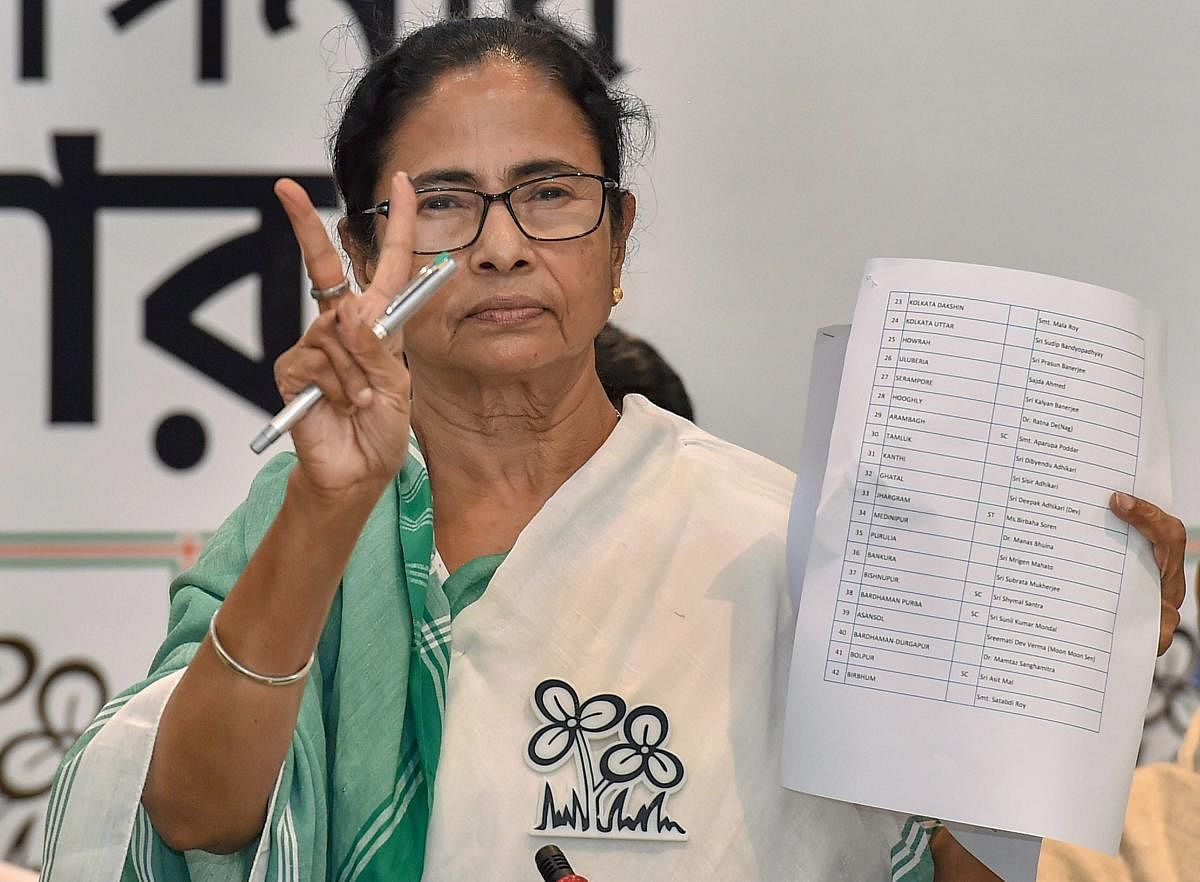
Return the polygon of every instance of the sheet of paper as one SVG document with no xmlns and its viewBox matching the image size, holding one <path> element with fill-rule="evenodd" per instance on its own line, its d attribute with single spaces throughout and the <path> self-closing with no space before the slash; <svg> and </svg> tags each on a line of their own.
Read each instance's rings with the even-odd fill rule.
<svg viewBox="0 0 1200 882">
<path fill-rule="evenodd" d="M 829 442 L 837 407 L 837 398 L 850 330 L 850 325 L 836 325 L 819 329 L 814 342 L 804 428 L 796 483 L 788 525 L 787 562 L 790 589 L 794 608 L 798 610 L 822 482 L 828 457 Z"/>
<path fill-rule="evenodd" d="M 788 563 L 789 583 L 794 605 L 798 607 L 822 482 L 828 458 L 830 436 L 836 414 L 837 397 L 850 330 L 850 325 L 835 325 L 818 329 L 814 343 L 801 452 L 788 530 Z M 1039 837 L 951 823 L 949 827 L 957 840 L 1005 882 L 1035 882 L 1041 844 Z"/>
<path fill-rule="evenodd" d="M 1161 328 L 1133 299 L 1109 290 L 1031 273 L 932 261 L 876 260 L 868 264 L 850 336 L 800 605 L 787 712 L 783 783 L 805 792 L 990 828 L 1058 838 L 1112 853 L 1118 844 L 1154 658 L 1158 620 L 1158 576 L 1149 545 L 1106 509 L 1110 490 L 1124 490 L 1169 505 L 1169 464 L 1161 376 Z"/>
</svg>

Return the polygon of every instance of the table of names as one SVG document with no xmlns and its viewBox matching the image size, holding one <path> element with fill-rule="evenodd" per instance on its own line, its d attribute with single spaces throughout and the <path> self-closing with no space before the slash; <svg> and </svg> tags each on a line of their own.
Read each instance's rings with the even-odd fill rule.
<svg viewBox="0 0 1200 882">
<path fill-rule="evenodd" d="M 1057 312 L 938 293 L 894 291 L 889 295 L 868 409 L 827 656 L 825 680 L 1018 714 L 1099 731 L 1130 529 L 1106 508 L 1110 491 L 1132 492 L 1139 448 L 1145 356 L 1145 341 L 1131 331 Z"/>
</svg>

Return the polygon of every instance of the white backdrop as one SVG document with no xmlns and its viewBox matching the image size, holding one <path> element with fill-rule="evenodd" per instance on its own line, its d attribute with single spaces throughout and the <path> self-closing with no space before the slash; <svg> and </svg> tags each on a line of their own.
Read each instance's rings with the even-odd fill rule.
<svg viewBox="0 0 1200 882">
<path fill-rule="evenodd" d="M 623 84 L 651 104 L 658 140 L 634 176 L 640 217 L 616 322 L 652 341 L 683 375 L 703 427 L 791 466 L 797 463 L 812 336 L 818 326 L 848 321 L 864 261 L 873 256 L 927 257 L 1011 266 L 1075 278 L 1124 291 L 1158 307 L 1168 318 L 1176 512 L 1200 524 L 1200 478 L 1189 428 L 1200 391 L 1192 382 L 1200 309 L 1189 264 L 1200 235 L 1200 102 L 1200 6 L 1159 0 L 1119 3 L 928 0 L 843 3 L 760 0 L 743 8 L 685 0 L 616 0 L 615 58 L 626 68 Z M 33 668 L 17 648 L 0 644 L 0 748 L 24 738 L 0 758 L 0 854 L 36 863 L 40 801 L 4 791 L 35 790 L 89 707 L 89 677 L 61 666 L 82 655 L 103 675 L 108 693 L 141 675 L 162 630 L 166 582 L 241 497 L 260 461 L 246 447 L 265 417 L 260 409 L 145 337 L 143 310 L 147 294 L 195 256 L 260 224 L 254 204 L 213 210 L 157 208 L 99 207 L 95 213 L 95 390 L 92 422 L 51 423 L 51 239 L 38 213 L 0 201 L 0 266 L 5 267 L 5 320 L 1 323 L 0 640 L 17 635 L 35 648 Z M 225 9 L 223 79 L 198 80 L 198 3 L 163 0 L 121 29 L 114 24 L 115 0 L 0 1 L 0 179 L 23 174 L 60 184 L 54 135 L 95 133 L 96 175 L 325 174 L 325 134 L 347 74 L 362 58 L 346 1 L 301 0 L 287 4 L 294 26 L 273 32 L 259 3 L 209 3 Z M 208 297 L 191 321 L 252 359 L 262 355 L 258 276 L 250 275 Z M 204 455 L 190 469 L 169 468 L 155 451 L 155 433 L 166 418 L 179 412 L 204 431 Z M 21 11 L 39 5 L 45 14 L 43 77 L 25 77 Z M 395 3 L 403 21 L 426 21 L 443 3 Z M 584 0 L 557 7 L 590 30 L 594 4 Z M 136 204 L 153 187 L 126 182 L 123 201 Z M 37 696 L 58 707 L 39 718 Z"/>
</svg>

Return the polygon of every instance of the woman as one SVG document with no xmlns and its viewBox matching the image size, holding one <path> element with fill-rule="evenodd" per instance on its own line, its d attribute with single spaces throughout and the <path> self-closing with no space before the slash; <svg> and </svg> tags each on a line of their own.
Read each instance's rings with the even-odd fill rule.
<svg viewBox="0 0 1200 882">
<path fill-rule="evenodd" d="M 323 313 L 276 368 L 285 400 L 315 381 L 325 398 L 292 432 L 297 454 L 273 459 L 195 567 L 173 584 L 170 632 L 147 680 L 107 707 L 64 764 L 49 813 L 46 880 L 90 878 L 98 865 L 123 867 L 123 879 L 366 879 L 533 878 L 532 853 L 551 837 L 571 836 L 570 858 L 591 879 L 928 879 L 932 868 L 916 821 L 785 791 L 778 785 L 782 696 L 790 643 L 783 547 L 792 476 L 786 471 L 632 397 L 619 420 L 594 370 L 593 341 L 620 296 L 621 269 L 636 202 L 619 184 L 626 108 L 609 93 L 573 39 L 543 24 L 471 19 L 420 30 L 373 65 L 355 90 L 334 143 L 334 172 L 349 211 L 339 230 L 363 296 L 340 296 L 343 269 L 303 191 L 286 180 L 277 189 L 299 239 Z M 452 250 L 462 269 L 398 338 L 380 344 L 367 324 L 431 254 Z M 88 832 L 102 803 L 107 839 Z M 1152 536 L 1173 560 L 1182 549 Z"/>
</svg>

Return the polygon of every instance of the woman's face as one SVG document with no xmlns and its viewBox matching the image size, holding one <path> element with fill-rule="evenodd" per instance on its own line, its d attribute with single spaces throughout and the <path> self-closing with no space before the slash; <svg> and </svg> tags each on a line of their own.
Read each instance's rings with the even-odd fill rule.
<svg viewBox="0 0 1200 882">
<path fill-rule="evenodd" d="M 581 238 L 550 243 L 527 239 L 501 202 L 491 203 L 481 235 L 473 245 L 452 254 L 461 268 L 443 289 L 404 326 L 405 350 L 414 372 L 464 372 L 480 383 L 513 381 L 525 375 L 561 372 L 565 381 L 591 364 L 592 345 L 611 308 L 612 287 L 620 284 L 620 270 L 634 209 L 632 197 L 626 197 L 625 228 L 614 234 L 608 210 L 597 230 Z M 495 193 L 540 176 L 561 172 L 603 173 L 599 151 L 583 116 L 568 95 L 541 71 L 502 59 L 445 74 L 394 131 L 375 195 L 378 201 L 386 198 L 387 183 L 396 171 L 406 171 L 415 187 L 454 186 Z M 412 272 L 432 259 L 428 256 L 414 255 Z"/>
</svg>

